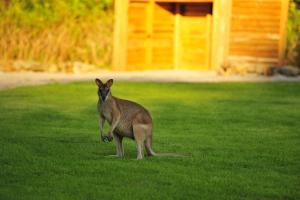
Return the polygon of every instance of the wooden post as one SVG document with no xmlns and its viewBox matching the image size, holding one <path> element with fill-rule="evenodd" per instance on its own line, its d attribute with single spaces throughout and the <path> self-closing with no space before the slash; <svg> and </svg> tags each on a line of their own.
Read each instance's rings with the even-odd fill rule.
<svg viewBox="0 0 300 200">
<path fill-rule="evenodd" d="M 212 45 L 212 55 L 211 57 L 212 69 L 216 69 L 220 67 L 227 58 L 228 54 L 229 42 L 229 33 L 230 29 L 229 24 L 230 19 L 231 5 L 231 0 L 215 0 L 213 4 L 213 24 Z"/>
<path fill-rule="evenodd" d="M 113 43 L 113 57 L 112 66 L 113 70 L 126 70 L 127 58 L 127 20 L 128 6 L 129 0 L 115 0 L 115 7 L 114 22 Z"/>
<path fill-rule="evenodd" d="M 218 54 L 219 36 L 219 32 L 220 14 L 220 4 L 219 6 L 220 0 L 215 0 L 213 4 L 213 25 L 212 42 L 212 53 L 211 60 L 212 68 L 215 69 L 217 68 L 219 63 L 218 58 Z"/>
<path fill-rule="evenodd" d="M 174 28 L 174 42 L 173 47 L 174 45 L 173 54 L 173 61 L 174 69 L 179 69 L 180 63 L 179 64 L 180 60 L 180 5 L 181 4 L 177 3 L 175 5 L 175 14 L 174 21 L 175 19 Z"/>
<path fill-rule="evenodd" d="M 232 0 L 227 0 L 226 3 L 224 10 L 226 10 L 226 12 L 224 14 L 224 24 L 225 28 L 224 32 L 225 32 L 223 39 L 224 39 L 224 49 L 223 60 L 221 64 L 223 63 L 227 63 L 228 61 L 229 52 L 230 38 L 231 19 L 232 9 Z"/>
<path fill-rule="evenodd" d="M 281 11 L 280 28 L 279 38 L 278 55 L 278 64 L 283 66 L 285 57 L 286 41 L 286 28 L 288 16 L 289 1 L 287 0 L 281 0 Z"/>
<path fill-rule="evenodd" d="M 212 35 L 211 26 L 212 21 L 211 18 L 211 14 L 208 14 L 206 17 L 207 24 L 206 27 L 207 25 L 206 38 L 207 38 L 206 41 L 206 68 L 209 69 L 211 68 L 211 42 L 212 44 L 211 39 L 211 33 Z"/>
<path fill-rule="evenodd" d="M 147 35 L 146 44 L 147 42 L 146 51 L 146 68 L 151 70 L 152 64 L 153 57 L 152 59 L 153 53 L 153 20 L 154 4 L 154 0 L 150 0 L 147 6 Z"/>
</svg>

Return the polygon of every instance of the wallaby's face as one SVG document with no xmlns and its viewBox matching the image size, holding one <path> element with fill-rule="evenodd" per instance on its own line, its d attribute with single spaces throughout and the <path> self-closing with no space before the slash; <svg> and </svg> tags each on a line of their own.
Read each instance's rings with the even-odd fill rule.
<svg viewBox="0 0 300 200">
<path fill-rule="evenodd" d="M 110 89 L 113 83 L 113 79 L 108 80 L 104 85 L 100 79 L 95 79 L 95 81 L 98 87 L 98 95 L 101 100 L 104 101 L 109 93 L 110 93 Z"/>
</svg>

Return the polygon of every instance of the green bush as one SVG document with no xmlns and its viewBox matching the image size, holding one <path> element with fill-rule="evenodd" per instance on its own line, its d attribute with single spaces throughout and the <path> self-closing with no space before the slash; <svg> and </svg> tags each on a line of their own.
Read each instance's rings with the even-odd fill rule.
<svg viewBox="0 0 300 200">
<path fill-rule="evenodd" d="M 291 1 L 289 8 L 289 18 L 288 22 L 287 41 L 287 62 L 296 66 L 300 67 L 300 8 L 300 0 L 293 0 L 295 1 Z"/>
<path fill-rule="evenodd" d="M 111 4 L 111 0 L 12 0 L 7 4 L 2 4 L 0 9 L 2 14 L 0 20 L 8 19 L 12 22 L 20 26 L 28 25 L 34 27 L 45 27 L 51 24 L 59 22 L 66 19 L 70 20 L 75 17 L 76 19 L 89 16 L 90 17 L 99 17 L 103 12 L 108 10 Z"/>
</svg>

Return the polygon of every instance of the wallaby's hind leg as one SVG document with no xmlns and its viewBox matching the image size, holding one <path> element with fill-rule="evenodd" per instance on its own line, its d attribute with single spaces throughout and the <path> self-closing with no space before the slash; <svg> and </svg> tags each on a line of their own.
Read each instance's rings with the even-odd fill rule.
<svg viewBox="0 0 300 200">
<path fill-rule="evenodd" d="M 134 124 L 133 127 L 134 138 L 135 138 L 137 146 L 137 159 L 142 159 L 144 154 L 143 149 L 144 145 L 145 145 L 148 157 L 149 156 L 154 156 L 155 154 L 155 153 L 152 149 L 152 125 L 150 124 Z"/>
<path fill-rule="evenodd" d="M 143 124 L 134 124 L 133 127 L 133 132 L 137 147 L 137 159 L 143 159 L 144 155 L 144 144 L 146 137 L 146 133 L 147 125 Z"/>
<path fill-rule="evenodd" d="M 119 157 L 123 157 L 124 155 L 124 151 L 122 143 L 123 137 L 120 136 L 116 134 L 114 134 L 114 136 L 116 143 L 116 155 Z"/>
<path fill-rule="evenodd" d="M 143 142 L 139 141 L 135 142 L 137 143 L 137 159 L 139 160 L 143 159 L 144 155 L 143 148 Z"/>
<path fill-rule="evenodd" d="M 137 159 L 142 159 L 144 155 L 143 149 L 144 145 L 145 142 L 148 137 L 151 136 L 152 132 L 152 120 L 149 114 L 148 114 L 144 112 L 141 112 L 137 113 L 134 119 L 132 124 L 133 126 L 133 131 L 134 139 L 136 140 L 137 148 Z M 149 142 L 150 146 L 151 146 L 151 141 Z"/>
</svg>

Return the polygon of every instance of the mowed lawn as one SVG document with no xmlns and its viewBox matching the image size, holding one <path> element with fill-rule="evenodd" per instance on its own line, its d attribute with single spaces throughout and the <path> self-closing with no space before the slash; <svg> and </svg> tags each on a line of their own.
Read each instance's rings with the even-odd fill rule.
<svg viewBox="0 0 300 200">
<path fill-rule="evenodd" d="M 138 83 L 116 82 L 113 86 L 113 94 L 118 97 L 136 101 L 148 108 L 152 114 L 154 121 L 154 150 L 158 152 L 174 152 L 187 155 L 187 157 L 155 157 L 137 161 L 134 140 L 125 140 L 125 159 L 104 157 L 115 153 L 115 143 L 104 143 L 99 141 L 96 86 L 92 80 L 88 83 L 55 84 L 33 87 L 29 87 L 0 91 L 0 199 L 73 199 L 211 199 L 215 200 L 258 199 L 283 200 L 300 199 L 300 83 L 224 83 L 202 84 Z"/>
</svg>

